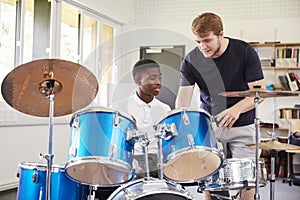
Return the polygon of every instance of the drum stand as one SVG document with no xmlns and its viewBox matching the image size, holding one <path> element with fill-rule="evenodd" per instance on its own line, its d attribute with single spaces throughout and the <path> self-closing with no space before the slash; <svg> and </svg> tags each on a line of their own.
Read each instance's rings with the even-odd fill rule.
<svg viewBox="0 0 300 200">
<path fill-rule="evenodd" d="M 162 139 L 168 140 L 174 137 L 178 134 L 176 126 L 174 123 L 168 125 L 164 124 L 165 125 L 160 124 L 154 127 L 155 131 L 156 129 L 155 137 L 157 138 L 158 156 L 158 177 L 161 181 L 163 178 L 163 160 L 162 143 Z"/>
<path fill-rule="evenodd" d="M 139 143 L 142 147 L 143 152 L 144 156 L 144 165 L 146 172 L 146 179 L 150 179 L 149 161 L 148 158 L 148 148 L 149 142 L 146 132 L 144 135 L 140 136 L 139 137 L 138 141 Z"/>
</svg>

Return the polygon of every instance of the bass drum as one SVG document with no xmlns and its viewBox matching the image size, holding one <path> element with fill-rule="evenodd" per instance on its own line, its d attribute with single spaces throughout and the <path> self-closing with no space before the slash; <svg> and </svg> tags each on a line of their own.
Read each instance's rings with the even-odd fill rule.
<svg viewBox="0 0 300 200">
<path fill-rule="evenodd" d="M 117 190 L 112 193 L 108 200 L 126 200 L 130 199 L 151 200 L 174 200 L 195 199 L 191 195 L 182 188 L 181 185 L 163 180 L 152 178 L 150 179 L 139 179 L 120 186 Z"/>
</svg>

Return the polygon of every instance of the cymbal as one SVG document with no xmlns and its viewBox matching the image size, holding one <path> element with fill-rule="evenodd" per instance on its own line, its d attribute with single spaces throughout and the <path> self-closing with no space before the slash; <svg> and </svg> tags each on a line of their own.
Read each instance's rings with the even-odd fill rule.
<svg viewBox="0 0 300 200">
<path fill-rule="evenodd" d="M 98 91 L 98 82 L 94 75 L 86 68 L 78 64 L 72 62 L 59 59 L 40 59 L 19 66 L 13 69 L 3 80 L 1 88 L 2 95 L 5 100 L 11 107 L 23 113 L 35 116 L 45 117 L 49 117 L 50 95 L 54 96 L 54 111 L 53 116 L 61 116 L 70 114 L 80 109 L 85 107 L 93 101 Z"/>
<path fill-rule="evenodd" d="M 294 150 L 286 150 L 287 153 L 300 153 L 300 149 L 296 149 Z"/>
<path fill-rule="evenodd" d="M 295 96 L 298 96 L 300 93 L 299 91 L 275 91 L 267 90 L 259 88 L 253 88 L 253 89 L 242 91 L 235 91 L 225 92 L 219 93 L 219 95 L 227 97 L 256 97 L 257 93 L 261 98 L 276 97 Z"/>
<path fill-rule="evenodd" d="M 283 143 L 279 143 L 281 142 L 270 140 L 272 141 L 263 142 L 259 143 L 259 147 L 260 149 L 271 150 L 300 150 L 300 146 L 289 144 Z M 255 147 L 255 144 L 247 144 L 247 146 L 251 147 Z"/>
</svg>

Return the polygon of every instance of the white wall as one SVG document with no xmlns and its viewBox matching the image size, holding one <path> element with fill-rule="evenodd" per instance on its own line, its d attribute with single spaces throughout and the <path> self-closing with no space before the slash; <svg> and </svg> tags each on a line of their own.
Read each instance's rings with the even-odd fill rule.
<svg viewBox="0 0 300 200">
<path fill-rule="evenodd" d="M 269 1 L 251 0 L 253 1 L 241 0 L 232 0 L 224 1 L 220 0 L 212 1 L 206 1 L 192 0 L 188 1 L 174 0 L 138 0 L 136 3 L 136 8 L 135 23 L 129 24 L 125 24 L 126 32 L 126 42 L 122 44 L 125 50 L 132 49 L 131 54 L 127 56 L 123 53 L 124 65 L 119 66 L 119 74 L 129 73 L 133 63 L 139 58 L 139 46 L 148 45 L 186 45 L 186 53 L 193 48 L 196 44 L 193 40 L 193 36 L 190 29 L 191 23 L 195 16 L 207 11 L 214 12 L 221 16 L 223 20 L 225 35 L 230 37 L 239 38 L 249 42 L 279 41 L 284 42 L 300 42 L 300 28 L 299 24 L 300 18 L 300 1 L 296 0 L 292 0 L 284 2 L 279 0 Z M 261 121 L 274 123 L 274 114 L 276 122 L 281 125 L 285 125 L 284 121 L 278 119 L 278 110 L 274 110 L 273 107 L 277 109 L 281 107 L 290 107 L 299 101 L 300 97 L 286 98 L 276 100 L 268 99 L 259 107 L 259 113 Z M 278 82 L 271 80 L 267 80 L 267 82 Z M 279 74 L 285 72 L 275 72 Z"/>
</svg>

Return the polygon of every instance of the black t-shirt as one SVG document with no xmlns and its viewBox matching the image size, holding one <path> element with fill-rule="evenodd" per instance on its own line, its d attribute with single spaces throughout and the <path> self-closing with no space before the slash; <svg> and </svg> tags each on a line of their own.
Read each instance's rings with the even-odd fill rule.
<svg viewBox="0 0 300 200">
<path fill-rule="evenodd" d="M 180 71 L 180 85 L 185 86 L 197 84 L 200 89 L 201 108 L 207 110 L 210 114 L 215 115 L 235 104 L 243 98 L 237 97 L 223 97 L 218 93 L 230 91 L 243 91 L 249 89 L 248 82 L 256 81 L 264 78 L 259 58 L 254 48 L 244 41 L 229 38 L 229 43 L 227 48 L 223 54 L 217 58 L 205 58 L 197 46 L 187 55 L 182 63 Z M 245 113 L 242 113 L 233 126 L 235 127 L 248 125 L 254 123 L 255 113 L 255 108 Z"/>
</svg>

